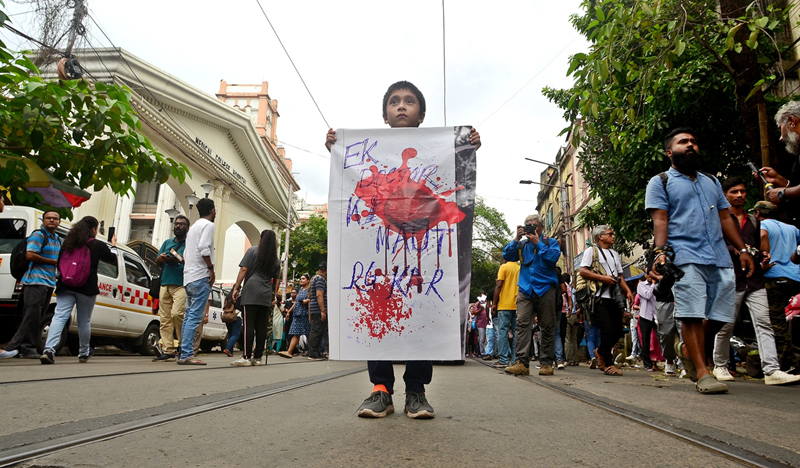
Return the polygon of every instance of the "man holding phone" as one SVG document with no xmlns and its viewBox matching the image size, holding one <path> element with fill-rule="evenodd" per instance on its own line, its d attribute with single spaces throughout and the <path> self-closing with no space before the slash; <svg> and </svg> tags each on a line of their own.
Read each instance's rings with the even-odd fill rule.
<svg viewBox="0 0 800 468">
<path fill-rule="evenodd" d="M 186 305 L 186 294 L 183 282 L 184 261 L 183 256 L 186 238 L 190 224 L 189 219 L 183 215 L 176 215 L 173 227 L 174 238 L 165 240 L 156 259 L 156 264 L 162 268 L 161 283 L 159 294 L 159 310 L 161 345 L 164 353 L 152 360 L 156 362 L 165 362 L 174 361 L 176 357 L 176 348 L 172 333 L 175 333 L 179 343 L 181 340 L 181 333 Z"/>
</svg>

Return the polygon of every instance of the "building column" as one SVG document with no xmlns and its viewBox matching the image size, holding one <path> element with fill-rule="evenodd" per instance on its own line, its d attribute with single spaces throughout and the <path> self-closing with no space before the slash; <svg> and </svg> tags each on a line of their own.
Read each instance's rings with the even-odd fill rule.
<svg viewBox="0 0 800 468">
<path fill-rule="evenodd" d="M 222 279 L 222 270 L 224 255 L 224 251 L 227 228 L 229 227 L 228 217 L 231 192 L 229 188 L 214 181 L 215 188 L 209 196 L 212 197 L 215 203 L 216 214 L 215 225 L 215 269 L 218 279 Z"/>
</svg>

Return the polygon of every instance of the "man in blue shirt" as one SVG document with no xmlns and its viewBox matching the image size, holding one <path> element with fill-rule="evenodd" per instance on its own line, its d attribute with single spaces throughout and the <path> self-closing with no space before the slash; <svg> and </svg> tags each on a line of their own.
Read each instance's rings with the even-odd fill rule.
<svg viewBox="0 0 800 468">
<path fill-rule="evenodd" d="M 541 235 L 544 225 L 538 215 L 529 215 L 525 221 L 525 226 L 518 226 L 516 236 L 513 241 L 506 245 L 503 250 L 503 258 L 508 261 L 520 261 L 517 302 L 516 353 L 517 359 L 513 364 L 505 369 L 506 373 L 517 375 L 530 375 L 529 367 L 531 355 L 533 318 L 537 316 L 541 332 L 540 370 L 538 375 L 553 375 L 553 365 L 555 358 L 555 332 L 556 328 L 555 299 L 559 285 L 555 265 L 561 254 L 559 243 L 555 240 Z"/>
<path fill-rule="evenodd" d="M 761 250 L 770 254 L 772 263 L 763 264 L 765 284 L 769 306 L 769 317 L 774 333 L 775 344 L 779 363 L 781 371 L 795 373 L 800 372 L 800 365 L 794 352 L 790 328 L 785 315 L 785 308 L 792 297 L 800 293 L 800 267 L 792 262 L 792 257 L 800 243 L 800 231 L 797 227 L 775 220 L 776 206 L 769 202 L 759 201 L 754 208 L 756 216 L 761 222 Z"/>
<path fill-rule="evenodd" d="M 17 356 L 24 358 L 39 359 L 41 355 L 37 351 L 39 341 L 41 322 L 49 306 L 53 291 L 56 285 L 56 267 L 61 245 L 61 239 L 56 233 L 56 229 L 60 224 L 60 215 L 57 211 L 49 210 L 43 214 L 43 228 L 33 232 L 27 240 L 26 259 L 30 262 L 27 271 L 21 281 L 23 288 L 24 311 L 22 321 L 13 338 L 0 354 L 0 358 L 7 358 Z"/>
<path fill-rule="evenodd" d="M 173 361 L 177 355 L 173 333 L 175 333 L 179 343 L 180 341 L 186 306 L 186 294 L 183 282 L 184 259 L 185 243 L 190 224 L 189 219 L 183 215 L 177 215 L 174 220 L 173 231 L 175 238 L 164 240 L 155 263 L 162 268 L 161 282 L 159 293 L 159 312 L 161 343 L 164 353 L 152 360 L 156 362 L 164 362 Z M 178 254 L 177 257 L 172 251 Z"/>
<path fill-rule="evenodd" d="M 753 274 L 754 264 L 728 209 L 730 205 L 724 195 L 717 179 L 699 171 L 699 147 L 693 130 L 686 128 L 676 128 L 665 137 L 665 150 L 672 163 L 665 182 L 658 174 L 649 181 L 646 192 L 645 208 L 650 214 L 654 223 L 654 241 L 656 256 L 652 273 L 656 279 L 662 279 L 654 265 L 666 263 L 668 247 L 674 250 L 674 262 L 686 275 L 672 286 L 675 299 L 675 318 L 681 321 L 683 342 L 678 343 L 675 349 L 690 379 L 696 381 L 696 390 L 701 393 L 724 393 L 729 390 L 725 384 L 716 380 L 709 372 L 706 366 L 705 344 L 714 337 L 724 324 L 734 321 L 735 281 L 732 262 L 723 239 L 728 240 L 739 253 L 742 268 L 748 270 L 748 277 Z"/>
</svg>

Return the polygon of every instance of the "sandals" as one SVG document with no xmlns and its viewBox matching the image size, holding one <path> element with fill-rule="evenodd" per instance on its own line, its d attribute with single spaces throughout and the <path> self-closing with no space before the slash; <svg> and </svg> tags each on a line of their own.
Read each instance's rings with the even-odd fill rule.
<svg viewBox="0 0 800 468">
<path fill-rule="evenodd" d="M 699 393 L 706 394 L 711 394 L 728 393 L 728 387 L 724 383 L 717 381 L 715 377 L 710 374 L 706 374 L 696 382 L 696 389 Z"/>
<path fill-rule="evenodd" d="M 597 360 L 597 365 L 596 367 L 602 371 L 606 371 L 606 365 L 604 359 L 599 353 L 599 348 L 594 349 L 594 354 Z"/>
<path fill-rule="evenodd" d="M 191 357 L 182 360 L 178 360 L 176 361 L 178 365 L 207 365 L 207 363 L 195 357 Z"/>
<path fill-rule="evenodd" d="M 604 374 L 610 376 L 621 376 L 623 375 L 622 371 L 618 369 L 615 365 L 610 365 L 604 370 Z"/>
<path fill-rule="evenodd" d="M 697 371 L 695 366 L 692 360 L 682 354 L 681 349 L 685 343 L 683 341 L 679 341 L 674 347 L 676 354 L 681 361 L 683 365 L 686 372 L 686 376 L 693 382 L 697 382 Z"/>
<path fill-rule="evenodd" d="M 278 356 L 290 359 L 292 359 L 292 355 L 290 354 L 286 351 L 281 351 L 277 353 Z"/>
</svg>

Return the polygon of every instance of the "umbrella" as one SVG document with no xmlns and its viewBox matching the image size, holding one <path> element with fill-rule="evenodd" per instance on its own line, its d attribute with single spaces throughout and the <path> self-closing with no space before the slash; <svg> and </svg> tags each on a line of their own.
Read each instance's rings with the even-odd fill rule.
<svg viewBox="0 0 800 468">
<path fill-rule="evenodd" d="M 21 160 L 25 164 L 29 177 L 29 181 L 24 185 L 28 191 L 38 193 L 43 197 L 42 205 L 47 205 L 57 208 L 71 208 L 78 207 L 90 198 L 91 194 L 71 184 L 57 178 L 49 171 L 42 170 L 35 162 L 30 159 L 4 155 L 0 160 L 0 165 L 5 167 L 7 159 Z"/>
<path fill-rule="evenodd" d="M 644 275 L 644 271 L 632 265 L 628 265 L 624 267 L 622 272 L 626 282 L 638 279 Z"/>
</svg>

